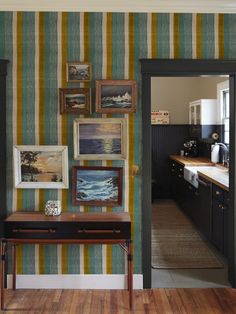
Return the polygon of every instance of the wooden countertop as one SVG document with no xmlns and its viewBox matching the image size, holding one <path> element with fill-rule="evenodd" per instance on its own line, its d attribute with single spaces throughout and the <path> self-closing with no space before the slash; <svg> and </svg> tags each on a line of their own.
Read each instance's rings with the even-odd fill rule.
<svg viewBox="0 0 236 314">
<path fill-rule="evenodd" d="M 189 157 L 177 155 L 170 155 L 170 159 L 175 161 L 179 163 L 184 166 L 212 166 L 215 164 L 211 162 L 209 158 L 201 157 Z"/>
</svg>

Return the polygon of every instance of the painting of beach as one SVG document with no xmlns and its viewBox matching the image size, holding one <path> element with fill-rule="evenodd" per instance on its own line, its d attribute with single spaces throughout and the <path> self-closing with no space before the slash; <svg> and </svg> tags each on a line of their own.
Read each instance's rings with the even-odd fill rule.
<svg viewBox="0 0 236 314">
<path fill-rule="evenodd" d="M 73 176 L 73 204 L 83 204 L 101 206 L 105 206 L 116 205 L 120 204 L 121 200 L 121 190 L 122 168 L 118 167 L 92 167 L 76 166 L 72 168 Z"/>
</svg>

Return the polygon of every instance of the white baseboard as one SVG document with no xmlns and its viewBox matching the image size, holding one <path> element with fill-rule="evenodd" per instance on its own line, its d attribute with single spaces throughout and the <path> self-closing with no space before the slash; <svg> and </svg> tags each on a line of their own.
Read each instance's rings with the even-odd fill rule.
<svg viewBox="0 0 236 314">
<path fill-rule="evenodd" d="M 16 288 L 21 289 L 127 289 L 127 275 L 104 275 L 100 274 L 96 275 L 79 275 L 70 274 L 66 275 L 16 275 Z M 143 275 L 139 274 L 133 274 L 133 289 L 143 289 Z M 12 275 L 7 275 L 7 287 L 12 289 Z"/>
</svg>

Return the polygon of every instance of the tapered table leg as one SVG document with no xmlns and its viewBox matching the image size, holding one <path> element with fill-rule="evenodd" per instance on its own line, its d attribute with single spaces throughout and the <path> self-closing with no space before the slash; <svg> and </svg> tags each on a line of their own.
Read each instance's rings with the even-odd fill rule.
<svg viewBox="0 0 236 314">
<path fill-rule="evenodd" d="M 16 244 L 13 244 L 12 247 L 12 286 L 13 290 L 16 290 Z"/>
<path fill-rule="evenodd" d="M 1 310 L 4 310 L 4 288 L 5 272 L 5 265 L 6 249 L 6 242 L 2 240 L 1 243 Z"/>
</svg>

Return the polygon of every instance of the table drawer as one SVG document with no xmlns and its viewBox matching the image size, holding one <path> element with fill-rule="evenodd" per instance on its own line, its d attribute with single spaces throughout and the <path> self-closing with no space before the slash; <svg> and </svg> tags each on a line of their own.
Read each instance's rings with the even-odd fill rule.
<svg viewBox="0 0 236 314">
<path fill-rule="evenodd" d="M 64 223 L 56 222 L 5 222 L 5 238 L 26 239 L 30 238 L 35 239 L 126 239 L 131 237 L 130 230 L 130 222 L 73 222 L 62 222 Z"/>
</svg>

